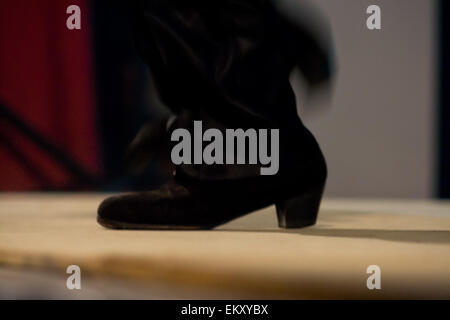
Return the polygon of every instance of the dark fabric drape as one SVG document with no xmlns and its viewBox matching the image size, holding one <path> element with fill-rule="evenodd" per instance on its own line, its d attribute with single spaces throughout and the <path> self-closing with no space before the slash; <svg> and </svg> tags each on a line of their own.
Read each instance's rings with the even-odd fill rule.
<svg viewBox="0 0 450 320">
<path fill-rule="evenodd" d="M 88 172 L 96 174 L 101 170 L 98 143 L 95 126 L 95 100 L 93 82 L 88 0 L 48 0 L 36 1 L 16 0 L 1 0 L 0 5 L 0 101 L 12 112 L 51 143 L 59 148 Z M 4 118 L 0 118 L 0 190 L 29 190 L 45 188 L 56 189 L 71 185 L 74 177 L 61 165 L 8 123 Z M 81 7 L 82 26 L 81 30 L 68 30 L 66 26 L 67 13 L 66 8 L 73 3 Z"/>
</svg>

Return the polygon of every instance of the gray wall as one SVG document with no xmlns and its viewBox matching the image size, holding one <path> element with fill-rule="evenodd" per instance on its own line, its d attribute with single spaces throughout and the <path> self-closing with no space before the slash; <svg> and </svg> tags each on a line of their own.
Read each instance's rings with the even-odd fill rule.
<svg viewBox="0 0 450 320">
<path fill-rule="evenodd" d="M 318 102 L 303 101 L 298 79 L 294 79 L 300 112 L 306 124 L 316 136 L 326 156 L 329 169 L 327 196 L 427 198 L 433 196 L 434 180 L 434 152 L 435 72 L 434 66 L 436 35 L 435 2 L 431 0 L 318 0 L 313 1 L 330 20 L 339 71 L 335 80 L 335 88 L 328 105 L 325 98 Z M 366 9 L 371 4 L 380 5 L 382 12 L 382 30 L 372 32 L 366 28 Z"/>
</svg>

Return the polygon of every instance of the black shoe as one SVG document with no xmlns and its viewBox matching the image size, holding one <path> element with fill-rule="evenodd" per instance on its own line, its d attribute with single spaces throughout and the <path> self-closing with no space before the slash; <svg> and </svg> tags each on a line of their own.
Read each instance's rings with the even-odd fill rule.
<svg viewBox="0 0 450 320">
<path fill-rule="evenodd" d="M 256 210 L 276 204 L 280 227 L 305 227 L 315 223 L 326 178 L 326 165 L 319 147 L 314 139 L 298 118 L 295 97 L 289 82 L 290 72 L 298 65 L 311 88 L 328 83 L 331 73 L 328 49 L 302 24 L 297 26 L 279 12 L 273 1 L 258 0 L 184 1 L 180 0 L 166 1 L 143 0 L 136 3 L 133 20 L 138 51 L 149 66 L 161 101 L 171 109 L 173 113 L 179 115 L 186 109 L 192 118 L 179 120 L 178 127 L 189 128 L 194 120 L 205 120 L 209 127 L 269 129 L 280 129 L 279 170 L 275 176 L 260 176 L 254 172 L 255 167 L 203 166 L 178 166 L 175 178 L 169 183 L 154 191 L 113 197 L 105 200 L 98 209 L 99 224 L 112 228 L 157 229 L 205 229 L 212 228 Z"/>
<path fill-rule="evenodd" d="M 234 179 L 200 179 L 189 174 L 182 167 L 178 167 L 176 176 L 168 183 L 156 190 L 146 192 L 134 193 L 110 197 L 103 202 L 98 209 L 98 222 L 105 227 L 119 229 L 210 229 L 259 209 L 275 204 L 277 211 L 279 226 L 283 228 L 300 228 L 315 224 L 326 178 L 326 166 L 321 151 L 310 133 L 307 140 L 311 143 L 304 143 L 301 154 L 292 151 L 283 153 L 285 162 L 280 162 L 280 171 L 274 176 L 257 176 Z M 291 157 L 286 159 L 286 153 Z"/>
<path fill-rule="evenodd" d="M 295 185 L 280 185 L 268 181 L 261 177 L 253 180 L 226 182 L 216 182 L 202 186 L 193 186 L 187 187 L 175 181 L 171 181 L 157 190 L 111 197 L 105 200 L 99 207 L 97 221 L 105 227 L 116 229 L 154 229 L 183 230 L 210 229 L 259 209 L 275 204 L 280 228 L 300 228 L 314 225 L 316 221 L 324 187 L 323 182 L 306 188 L 297 189 Z"/>
</svg>

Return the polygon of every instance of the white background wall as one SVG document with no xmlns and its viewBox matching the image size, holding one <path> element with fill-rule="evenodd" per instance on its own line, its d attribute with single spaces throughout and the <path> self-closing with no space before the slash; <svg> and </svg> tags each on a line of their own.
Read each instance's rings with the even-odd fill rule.
<svg viewBox="0 0 450 320">
<path fill-rule="evenodd" d="M 313 0 L 330 20 L 335 43 L 338 72 L 330 105 L 316 104 L 312 109 L 300 96 L 298 103 L 304 121 L 316 136 L 326 156 L 329 169 L 327 196 L 427 198 L 433 196 L 434 180 L 434 137 L 435 125 L 434 112 L 436 108 L 435 49 L 437 34 L 435 4 L 434 0 Z M 371 4 L 380 5 L 382 12 L 382 31 L 371 31 L 366 28 L 366 9 Z"/>
</svg>

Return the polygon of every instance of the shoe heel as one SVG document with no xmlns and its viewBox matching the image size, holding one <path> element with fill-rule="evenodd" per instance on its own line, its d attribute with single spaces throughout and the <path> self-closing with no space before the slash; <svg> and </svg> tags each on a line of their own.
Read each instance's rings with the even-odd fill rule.
<svg viewBox="0 0 450 320">
<path fill-rule="evenodd" d="M 276 203 L 276 208 L 279 226 L 281 228 L 300 228 L 315 225 L 323 193 L 324 186 L 320 186 L 312 189 L 304 193 Z"/>
</svg>

